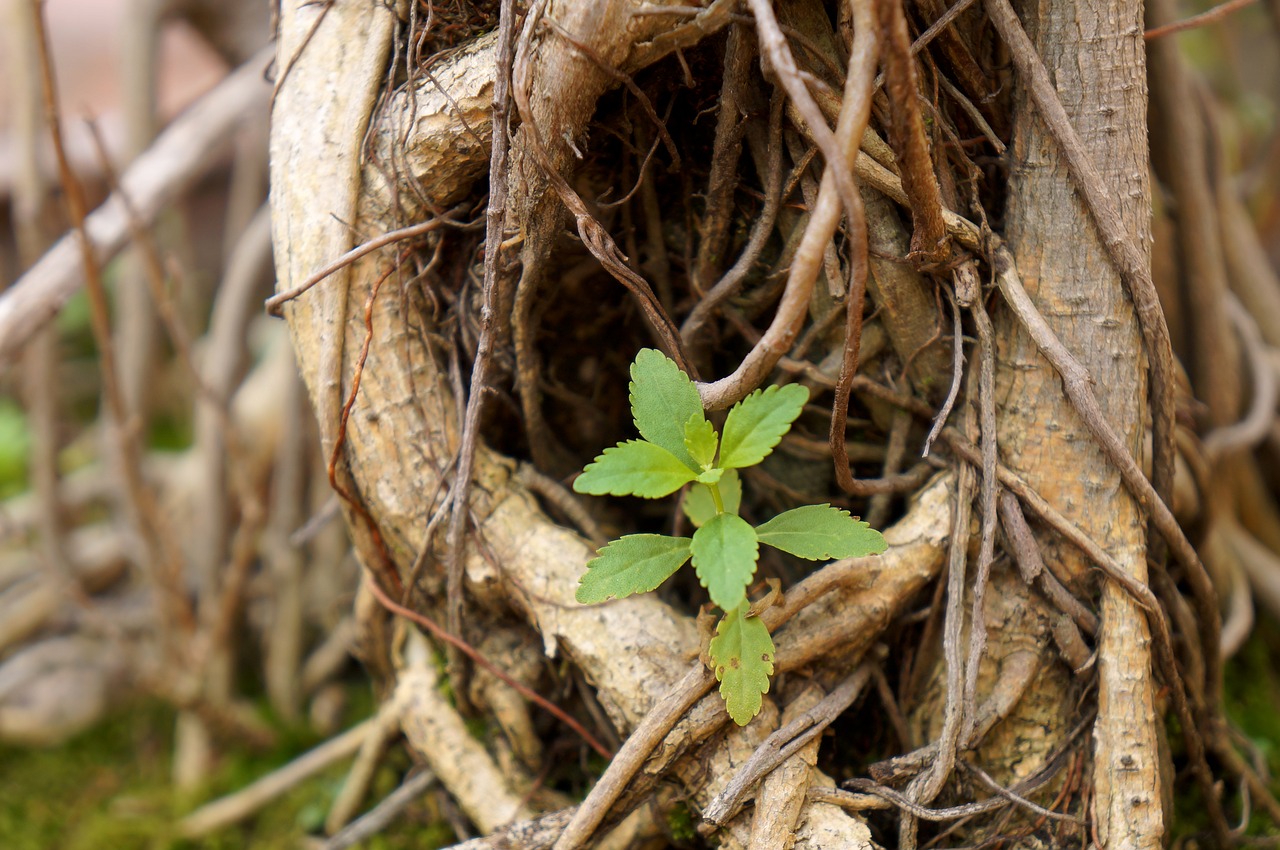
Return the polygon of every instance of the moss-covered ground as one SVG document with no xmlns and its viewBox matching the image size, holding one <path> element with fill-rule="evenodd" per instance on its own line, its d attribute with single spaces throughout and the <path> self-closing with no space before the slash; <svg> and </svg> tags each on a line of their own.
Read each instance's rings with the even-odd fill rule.
<svg viewBox="0 0 1280 850">
<path fill-rule="evenodd" d="M 341 784 L 347 765 L 342 763 L 291 790 L 251 820 L 198 841 L 181 840 L 174 827 L 180 817 L 208 800 L 239 789 L 319 743 L 315 735 L 281 728 L 277 746 L 269 752 L 230 751 L 222 754 L 216 774 L 201 792 L 184 799 L 169 785 L 174 717 L 170 707 L 147 702 L 116 713 L 109 721 L 58 748 L 22 749 L 0 745 L 0 849 L 11 850 L 229 850 L 241 848 L 293 850 L 305 846 L 305 835 L 319 835 L 326 812 Z M 411 807 L 395 825 L 362 846 L 371 850 L 429 850 L 452 843 L 452 833 L 433 820 L 426 807 Z M 371 796 L 376 800 L 392 791 L 409 762 L 399 750 L 390 756 L 377 776 Z"/>
</svg>

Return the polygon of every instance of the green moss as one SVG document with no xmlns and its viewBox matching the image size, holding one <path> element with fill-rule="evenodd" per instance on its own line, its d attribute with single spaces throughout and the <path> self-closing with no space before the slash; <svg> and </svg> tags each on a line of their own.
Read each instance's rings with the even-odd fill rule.
<svg viewBox="0 0 1280 850">
<path fill-rule="evenodd" d="M 193 442 L 194 429 L 193 424 L 189 417 L 180 417 L 163 411 L 152 417 L 146 444 L 152 449 L 164 451 L 180 451 L 191 446 Z"/>
<path fill-rule="evenodd" d="M 1225 675 L 1225 699 L 1228 718 L 1249 740 L 1268 765 L 1272 776 L 1272 793 L 1280 797 L 1280 625 L 1267 618 L 1260 618 L 1250 638 L 1228 665 Z M 1270 823 L 1265 817 L 1257 814 L 1256 806 L 1247 831 L 1252 835 L 1280 835 L 1280 825 Z"/>
<path fill-rule="evenodd" d="M 697 838 L 697 833 L 690 810 L 684 803 L 677 803 L 668 812 L 666 818 L 668 833 L 674 842 L 691 842 Z"/>
<path fill-rule="evenodd" d="M 184 841 L 175 835 L 177 819 L 199 805 L 247 785 L 319 743 L 305 730 L 281 728 L 278 747 L 266 754 L 241 750 L 224 753 L 217 773 L 197 799 L 180 800 L 170 784 L 174 714 L 168 706 L 152 703 L 134 706 L 62 747 L 32 750 L 0 746 L 0 848 L 7 850 L 233 850 L 252 846 L 256 850 L 295 850 L 307 834 L 318 832 L 349 766 L 344 762 L 302 784 L 263 809 L 255 818 L 198 841 Z M 411 808 L 397 824 L 363 846 L 385 850 L 430 850 L 454 843 L 453 833 L 419 808 Z M 407 756 L 393 752 L 375 778 L 369 798 L 378 800 L 395 788 L 408 765 Z"/>
<path fill-rule="evenodd" d="M 7 398 L 0 398 L 0 498 L 7 498 L 16 495 L 26 489 L 27 475 L 27 460 L 31 446 L 31 438 L 26 414 L 16 402 Z"/>
<path fill-rule="evenodd" d="M 170 821 L 170 809 L 165 788 L 172 722 L 164 710 L 155 706 L 139 706 L 64 746 L 39 751 L 0 747 L 0 846 L 16 850 L 45 850 L 52 849 L 156 847 L 151 840 Z"/>
</svg>

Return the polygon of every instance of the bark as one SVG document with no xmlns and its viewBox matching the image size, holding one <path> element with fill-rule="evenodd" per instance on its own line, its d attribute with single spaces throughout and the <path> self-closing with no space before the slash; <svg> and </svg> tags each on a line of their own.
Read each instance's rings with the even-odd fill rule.
<svg viewBox="0 0 1280 850">
<path fill-rule="evenodd" d="M 1069 178 L 1062 153 L 1037 114 L 1024 87 L 1019 89 L 1016 101 L 1007 237 L 1026 287 L 1046 321 L 1087 368 L 1105 414 L 1135 456 L 1140 456 L 1146 377 L 1135 313 L 1087 209 Z M 1136 3 L 1043 1 L 1026 5 L 1023 18 L 1079 136 L 1090 152 L 1136 243 L 1147 251 L 1150 242 L 1145 83 L 1141 7 Z M 1135 578 L 1146 581 L 1145 532 L 1139 509 L 1063 395 L 1061 381 L 1024 330 L 1002 312 L 997 324 L 999 431 L 1002 459 L 1105 547 Z M 1158 787 L 1158 715 L 1154 707 L 1148 629 L 1139 609 L 1110 581 L 1103 588 L 1101 632 L 1099 642 L 1099 716 L 1095 726 L 1094 781 L 1099 836 L 1106 847 L 1155 847 L 1161 844 L 1165 819 Z M 1078 591 L 1087 584 L 1088 563 L 1069 547 L 1042 536 L 1042 546 L 1074 576 Z M 1046 737 L 1048 745 L 1064 733 L 1060 726 Z"/>
</svg>

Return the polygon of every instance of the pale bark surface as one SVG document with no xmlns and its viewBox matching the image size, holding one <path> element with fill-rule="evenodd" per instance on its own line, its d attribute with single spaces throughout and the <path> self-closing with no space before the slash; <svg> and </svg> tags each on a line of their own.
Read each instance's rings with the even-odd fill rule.
<svg viewBox="0 0 1280 850">
<path fill-rule="evenodd" d="M 1083 201 L 1072 184 L 1062 154 L 1025 92 L 1019 94 L 1012 152 L 1014 163 L 1006 233 L 1025 285 L 1046 321 L 1087 369 L 1104 413 L 1135 456 L 1140 458 L 1146 381 L 1140 336 L 1132 305 Z M 1141 5 L 1123 2 L 1050 2 L 1026 4 L 1023 17 L 1077 132 L 1092 156 L 1136 243 L 1146 251 L 1150 243 L 1150 195 L 1145 116 L 1147 107 Z M 1136 578 L 1146 581 L 1144 519 L 1116 473 L 1062 394 L 1061 381 L 1020 325 L 997 323 L 1001 457 L 1104 547 Z M 1103 588 L 1102 624 L 1098 650 L 1100 685 L 1094 773 L 1099 836 L 1107 847 L 1157 847 L 1161 844 L 1166 822 L 1158 789 L 1158 714 L 1154 708 L 1149 631 L 1138 607 L 1110 581 Z M 1081 586 L 1087 585 L 1088 562 L 1070 547 L 1044 537 L 1045 553 Z"/>
</svg>

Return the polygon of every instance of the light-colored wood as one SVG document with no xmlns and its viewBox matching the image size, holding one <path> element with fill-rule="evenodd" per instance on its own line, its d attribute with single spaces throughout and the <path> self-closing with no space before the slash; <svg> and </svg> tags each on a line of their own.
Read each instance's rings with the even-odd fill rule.
<svg viewBox="0 0 1280 850">
<path fill-rule="evenodd" d="M 1089 373 L 1103 411 L 1135 457 L 1140 457 L 1147 382 L 1138 323 L 1121 279 L 1071 177 L 1059 145 L 1048 132 L 1025 85 L 1017 93 L 1006 237 L 1029 295 L 1049 325 Z M 1145 252 L 1150 244 L 1145 62 L 1141 4 L 1122 0 L 1039 0 L 1022 6 L 1023 21 L 1052 78 L 1073 126 L 1089 153 L 1134 242 Z M 1029 334 L 1003 310 L 997 318 L 999 434 L 1003 461 L 1109 551 L 1131 576 L 1146 581 L 1146 522 L 1113 465 L 1105 457 L 1063 394 L 1061 378 L 1041 355 Z M 1124 591 L 1110 581 L 1104 585 L 1099 643 L 1099 715 L 1095 726 L 1094 781 L 1098 833 L 1104 847 L 1153 848 L 1161 846 L 1165 819 L 1159 791 L 1158 716 L 1154 706 L 1149 632 L 1144 616 Z M 1045 536 L 1046 557 L 1059 561 L 1083 588 L 1090 564 L 1068 547 Z M 1058 728 L 1047 735 L 1047 745 L 1066 732 Z"/>
</svg>

